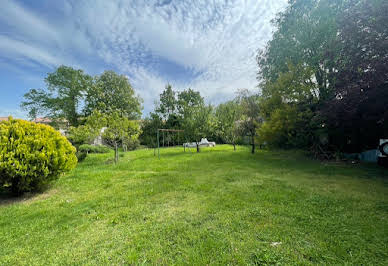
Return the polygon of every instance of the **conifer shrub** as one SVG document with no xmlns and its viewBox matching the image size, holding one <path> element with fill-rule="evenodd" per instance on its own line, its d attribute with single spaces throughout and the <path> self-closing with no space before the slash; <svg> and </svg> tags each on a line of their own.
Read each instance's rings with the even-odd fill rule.
<svg viewBox="0 0 388 266">
<path fill-rule="evenodd" d="M 56 179 L 65 172 L 69 171 L 75 167 L 77 163 L 77 159 L 75 155 L 76 150 L 65 137 L 51 127 L 46 125 L 10 118 L 9 121 L 4 121 L 0 123 L 0 188 L 10 189 L 14 194 L 21 194 L 24 192 L 41 191 L 52 181 Z"/>
</svg>

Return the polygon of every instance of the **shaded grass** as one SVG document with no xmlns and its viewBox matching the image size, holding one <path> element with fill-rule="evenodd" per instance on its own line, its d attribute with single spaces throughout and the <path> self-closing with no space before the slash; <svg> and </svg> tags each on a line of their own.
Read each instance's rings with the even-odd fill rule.
<svg viewBox="0 0 388 266">
<path fill-rule="evenodd" d="M 235 153 L 232 147 L 227 145 L 204 150 L 199 154 L 192 152 L 183 153 L 181 148 L 161 149 L 161 160 L 153 156 L 153 150 L 142 150 L 126 153 L 117 166 L 105 163 L 113 154 L 91 154 L 73 172 L 62 178 L 46 193 L 14 202 L 0 205 L 0 265 L 31 264 L 196 264 L 356 264 L 388 265 L 388 230 L 387 226 L 388 210 L 387 171 L 372 165 L 351 165 L 319 162 L 308 159 L 299 152 L 291 151 L 260 151 L 252 156 L 247 147 L 239 147 Z"/>
</svg>

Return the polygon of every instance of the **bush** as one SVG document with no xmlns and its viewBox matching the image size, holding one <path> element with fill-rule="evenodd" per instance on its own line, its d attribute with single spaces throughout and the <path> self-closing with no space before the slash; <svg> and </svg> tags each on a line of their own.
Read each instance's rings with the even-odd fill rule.
<svg viewBox="0 0 388 266">
<path fill-rule="evenodd" d="M 130 140 L 129 140 L 124 143 L 123 142 L 123 147 L 125 151 L 132 151 L 138 149 L 140 146 L 140 141 L 137 139 L 132 139 Z M 124 147 L 125 145 L 125 149 Z"/>
<path fill-rule="evenodd" d="M 14 193 L 19 194 L 26 192 L 42 190 L 49 182 L 58 178 L 61 174 L 74 168 L 77 163 L 77 159 L 75 155 L 75 148 L 70 144 L 68 140 L 50 126 L 35 123 L 22 120 L 15 120 L 10 117 L 10 121 L 0 122 L 0 187 L 10 188 Z"/>
<path fill-rule="evenodd" d="M 102 145 L 96 145 L 82 144 L 84 145 L 80 145 L 78 149 L 80 152 L 89 153 L 107 153 L 111 150 L 107 147 Z"/>
<path fill-rule="evenodd" d="M 78 151 L 77 150 L 76 155 L 78 162 L 82 162 L 87 157 L 87 153 L 85 152 Z"/>
</svg>

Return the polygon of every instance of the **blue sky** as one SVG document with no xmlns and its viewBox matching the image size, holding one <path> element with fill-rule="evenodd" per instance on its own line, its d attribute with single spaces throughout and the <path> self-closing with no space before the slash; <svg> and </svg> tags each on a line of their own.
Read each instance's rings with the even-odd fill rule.
<svg viewBox="0 0 388 266">
<path fill-rule="evenodd" d="M 105 70 L 111 70 L 127 75 L 136 92 L 144 99 L 144 114 L 153 110 L 154 104 L 166 83 L 170 83 L 176 90 L 191 88 L 200 91 L 209 103 L 215 104 L 233 98 L 236 90 L 242 88 L 254 89 L 257 84 L 255 56 L 257 49 L 262 48 L 271 37 L 273 29 L 269 21 L 286 6 L 286 0 L 149 0 L 130 1 L 114 0 L 38 0 L 0 0 L 0 116 L 26 117 L 26 114 L 19 107 L 25 93 L 32 88 L 44 88 L 44 77 L 62 64 L 82 69 L 92 75 L 100 74 Z"/>
</svg>

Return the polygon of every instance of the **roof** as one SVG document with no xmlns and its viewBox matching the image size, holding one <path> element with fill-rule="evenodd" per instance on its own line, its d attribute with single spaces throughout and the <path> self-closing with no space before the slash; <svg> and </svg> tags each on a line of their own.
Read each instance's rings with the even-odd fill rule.
<svg viewBox="0 0 388 266">
<path fill-rule="evenodd" d="M 0 121 L 8 121 L 8 117 L 0 117 Z"/>
<path fill-rule="evenodd" d="M 44 117 L 38 117 L 34 119 L 33 122 L 40 123 L 51 123 L 52 121 L 51 119 Z"/>
</svg>

